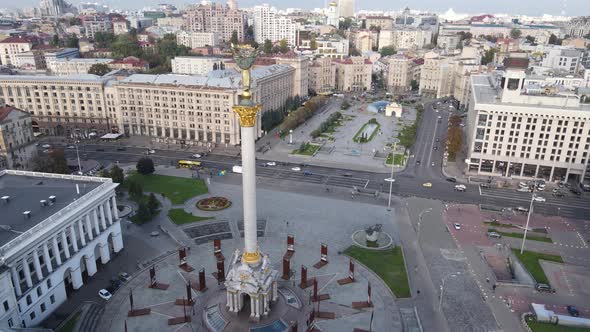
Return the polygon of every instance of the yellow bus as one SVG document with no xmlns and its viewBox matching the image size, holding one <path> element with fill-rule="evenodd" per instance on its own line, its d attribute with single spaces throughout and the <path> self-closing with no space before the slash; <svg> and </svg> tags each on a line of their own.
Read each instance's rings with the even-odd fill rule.
<svg viewBox="0 0 590 332">
<path fill-rule="evenodd" d="M 180 160 L 178 163 L 178 166 L 184 168 L 190 168 L 199 167 L 201 164 L 201 162 L 199 161 L 183 160 Z"/>
</svg>

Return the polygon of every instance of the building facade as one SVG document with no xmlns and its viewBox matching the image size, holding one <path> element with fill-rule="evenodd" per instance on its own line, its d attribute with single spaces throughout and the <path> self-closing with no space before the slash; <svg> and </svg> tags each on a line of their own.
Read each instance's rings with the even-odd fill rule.
<svg viewBox="0 0 590 332">
<path fill-rule="evenodd" d="M 0 98 L 4 99 L 7 104 L 25 111 L 31 114 L 34 131 L 50 135 L 62 135 L 69 136 L 73 134 L 80 135 L 91 133 L 102 134 L 110 132 L 112 120 L 108 118 L 105 109 L 104 83 L 108 79 L 92 75 L 65 76 L 61 77 L 55 76 L 0 76 Z"/>
<path fill-rule="evenodd" d="M 517 62 L 510 58 L 505 62 L 507 70 L 501 78 L 490 74 L 472 76 L 470 99 L 468 103 L 468 169 L 470 173 L 520 178 L 542 178 L 548 181 L 560 181 L 575 180 L 579 182 L 590 180 L 587 175 L 590 149 L 590 110 L 589 105 L 580 104 L 579 99 L 575 94 L 561 93 L 549 90 L 534 92 L 526 89 L 527 84 L 525 70 L 528 64 L 526 59 Z"/>
<path fill-rule="evenodd" d="M 570 74 L 576 74 L 580 68 L 580 66 L 582 55 L 582 51 L 576 49 L 562 48 L 555 49 L 551 49 L 545 56 L 542 63 L 543 67 L 551 68 L 557 70 L 563 71 Z"/>
<path fill-rule="evenodd" d="M 345 59 L 333 61 L 335 65 L 335 76 L 336 90 L 343 92 L 359 92 L 371 90 L 372 76 L 372 63 L 368 60 L 361 57 L 351 57 Z"/>
<path fill-rule="evenodd" d="M 383 75 L 387 91 L 394 93 L 410 91 L 412 87 L 411 83 L 414 78 L 413 74 L 416 66 L 419 65 L 415 62 L 415 58 L 402 54 L 397 54 L 380 59 L 380 61 L 386 65 L 383 71 Z"/>
<path fill-rule="evenodd" d="M 8 223 L 12 222 L 11 227 L 22 234 L 3 235 L 1 240 L 2 262 L 0 281 L 3 286 L 0 301 L 4 303 L 4 309 L 0 317 L 0 326 L 17 328 L 34 327 L 48 317 L 75 291 L 83 287 L 85 279 L 94 275 L 98 267 L 109 262 L 111 255 L 124 249 L 116 201 L 115 189 L 118 184 L 112 183 L 111 179 L 6 170 L 0 172 L 0 182 L 3 188 L 3 194 L 7 197 L 0 208 L 1 213 L 8 216 Z M 41 181 L 47 186 L 35 185 Z"/>
<path fill-rule="evenodd" d="M 238 41 L 244 40 L 244 33 L 246 22 L 245 16 L 243 12 L 239 10 L 233 9 L 226 5 L 213 3 L 196 5 L 190 8 L 184 13 L 185 25 L 185 29 L 189 31 L 200 32 L 216 32 L 220 41 L 225 42 L 229 42 L 231 38 L 233 31 L 237 31 Z"/>
<path fill-rule="evenodd" d="M 214 32 L 206 32 L 184 31 L 181 30 L 176 33 L 177 44 L 183 45 L 192 49 L 200 47 L 210 46 L 211 47 L 219 45 L 218 33 Z"/>
<path fill-rule="evenodd" d="M 335 66 L 330 58 L 318 58 L 313 60 L 310 64 L 309 69 L 309 89 L 318 94 L 323 94 L 335 92 L 336 84 L 335 80 L 336 74 L 335 72 L 336 68 Z"/>
<path fill-rule="evenodd" d="M 86 37 L 92 40 L 94 39 L 97 32 L 113 33 L 113 25 L 109 16 L 105 15 L 87 15 L 82 17 L 82 23 L 85 30 Z"/>
<path fill-rule="evenodd" d="M 179 56 L 171 59 L 172 73 L 179 74 L 202 75 L 207 75 L 210 71 L 215 70 L 225 69 L 224 58 L 209 57 L 183 56 Z"/>
<path fill-rule="evenodd" d="M 87 74 L 91 67 L 96 64 L 105 64 L 107 65 L 113 61 L 113 59 L 105 58 L 75 58 L 73 59 L 64 58 L 60 59 L 57 59 L 53 61 L 48 69 L 51 73 L 57 76 L 61 76 L 83 74 Z"/>
<path fill-rule="evenodd" d="M 32 123 L 31 117 L 28 113 L 10 106 L 4 105 L 4 101 L 0 99 L 0 169 L 27 169 L 31 166 L 30 161 L 36 154 L 37 150 L 34 144 L 36 140 L 33 134 Z"/>
<path fill-rule="evenodd" d="M 572 37 L 586 37 L 590 32 L 590 16 L 577 17 L 570 20 L 566 27 L 566 34 Z"/>
<path fill-rule="evenodd" d="M 354 17 L 355 0 L 339 0 L 338 5 L 339 9 L 340 7 L 339 13 L 340 17 Z"/>
<path fill-rule="evenodd" d="M 270 40 L 272 42 L 278 42 L 285 39 L 289 45 L 296 45 L 296 36 L 298 24 L 288 17 L 280 15 L 278 15 L 276 9 L 264 4 L 253 8 L 253 27 L 255 41 L 262 45 L 266 40 Z"/>
<path fill-rule="evenodd" d="M 396 50 L 407 49 L 420 49 L 431 43 L 432 37 L 432 30 L 427 29 L 405 27 L 403 28 L 397 28 L 393 30 L 381 30 L 379 34 L 379 47 L 380 49 L 387 46 L 393 46 Z"/>
<path fill-rule="evenodd" d="M 460 35 L 456 34 L 446 34 L 444 35 L 439 35 L 437 38 L 437 45 L 438 47 L 443 49 L 448 52 L 455 50 L 459 45 L 461 43 L 461 39 Z"/>
<path fill-rule="evenodd" d="M 392 30 L 394 25 L 394 21 L 392 17 L 386 16 L 367 16 L 365 19 L 365 24 L 368 29 L 388 30 Z"/>
<path fill-rule="evenodd" d="M 32 50 L 33 46 L 39 44 L 39 40 L 37 38 L 30 36 L 18 36 L 14 37 L 9 37 L 5 39 L 0 42 L 0 64 L 7 66 L 17 66 L 18 63 L 17 58 L 17 54 L 22 53 L 28 52 Z"/>
</svg>

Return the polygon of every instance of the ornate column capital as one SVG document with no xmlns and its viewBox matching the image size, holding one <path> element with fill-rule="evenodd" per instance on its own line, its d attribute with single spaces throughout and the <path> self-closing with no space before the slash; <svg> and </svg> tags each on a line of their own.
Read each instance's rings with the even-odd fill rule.
<svg viewBox="0 0 590 332">
<path fill-rule="evenodd" d="M 256 123 L 256 119 L 257 113 L 261 110 L 261 106 L 257 105 L 247 106 L 238 105 L 233 107 L 233 111 L 238 114 L 241 127 L 254 127 Z"/>
<path fill-rule="evenodd" d="M 246 252 L 243 253 L 242 258 L 242 259 L 245 263 L 252 264 L 259 262 L 261 258 L 261 256 L 258 250 L 256 250 L 256 251 L 252 253 Z"/>
</svg>

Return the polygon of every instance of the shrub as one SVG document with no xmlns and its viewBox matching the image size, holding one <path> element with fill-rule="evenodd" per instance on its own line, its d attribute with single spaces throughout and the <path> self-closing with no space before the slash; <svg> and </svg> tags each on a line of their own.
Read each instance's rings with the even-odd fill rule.
<svg viewBox="0 0 590 332">
<path fill-rule="evenodd" d="M 144 158 L 139 159 L 136 166 L 137 170 L 140 174 L 145 175 L 151 174 L 155 171 L 154 164 L 152 159 L 147 157 L 142 157 Z"/>
<path fill-rule="evenodd" d="M 310 135 L 312 138 L 316 138 L 320 136 L 322 132 L 321 130 L 317 129 L 315 130 L 313 130 L 310 134 Z"/>
</svg>

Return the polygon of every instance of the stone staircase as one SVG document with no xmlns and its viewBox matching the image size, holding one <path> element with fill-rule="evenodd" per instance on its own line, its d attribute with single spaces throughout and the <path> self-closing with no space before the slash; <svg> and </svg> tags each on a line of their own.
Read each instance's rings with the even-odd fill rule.
<svg viewBox="0 0 590 332">
<path fill-rule="evenodd" d="M 104 305 L 100 305 L 95 303 L 85 303 L 83 307 L 82 312 L 80 316 L 74 329 L 74 332 L 94 332 L 98 325 L 100 319 L 104 311 Z"/>
</svg>

